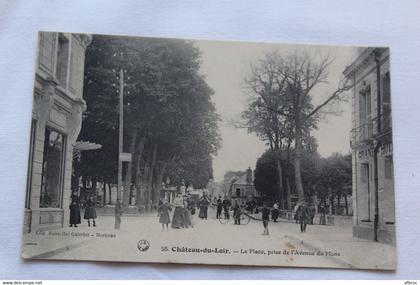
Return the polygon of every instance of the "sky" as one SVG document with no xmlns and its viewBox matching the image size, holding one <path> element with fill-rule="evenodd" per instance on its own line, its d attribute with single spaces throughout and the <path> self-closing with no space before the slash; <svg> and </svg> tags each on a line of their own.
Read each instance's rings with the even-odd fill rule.
<svg viewBox="0 0 420 285">
<path fill-rule="evenodd" d="M 196 41 L 195 45 L 202 51 L 202 64 L 200 72 L 204 75 L 208 84 L 215 92 L 212 99 L 215 104 L 217 112 L 221 119 L 219 126 L 222 138 L 222 145 L 213 161 L 213 169 L 215 181 L 222 181 L 226 170 L 244 170 L 250 167 L 255 170 L 256 161 L 264 152 L 267 148 L 264 142 L 260 140 L 252 133 L 248 133 L 246 129 L 232 127 L 231 121 L 240 119 L 241 112 L 245 110 L 252 98 L 246 91 L 244 84 L 244 78 L 250 73 L 250 65 L 263 56 L 264 52 L 270 52 L 276 50 L 282 55 L 292 54 L 296 49 L 304 48 L 303 46 L 239 42 L 205 41 Z M 339 114 L 329 114 L 324 116 L 318 124 L 318 129 L 312 132 L 318 143 L 318 151 L 322 157 L 327 157 L 335 152 L 347 153 L 350 151 L 349 138 L 351 115 L 350 102 L 341 102 L 334 106 L 334 110 L 340 110 Z M 355 57 L 358 49 L 351 47 L 313 46 L 304 46 L 309 53 L 329 54 L 335 58 L 334 62 L 328 68 L 328 83 L 317 86 L 313 91 L 313 103 L 316 105 L 334 91 L 343 77 L 342 73 L 345 68 Z"/>
</svg>

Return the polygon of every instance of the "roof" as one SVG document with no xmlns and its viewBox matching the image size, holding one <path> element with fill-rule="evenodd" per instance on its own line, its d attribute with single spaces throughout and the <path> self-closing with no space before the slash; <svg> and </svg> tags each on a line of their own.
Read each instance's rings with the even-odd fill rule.
<svg viewBox="0 0 420 285">
<path fill-rule="evenodd" d="M 237 180 L 232 183 L 233 184 L 248 185 L 253 183 L 248 183 L 247 180 L 247 173 L 244 173 L 244 174 L 240 176 Z"/>
<path fill-rule="evenodd" d="M 363 66 L 367 64 L 375 55 L 378 55 L 384 52 L 387 48 L 380 47 L 372 48 L 374 47 L 371 47 L 367 48 L 360 48 L 359 54 L 355 60 L 348 66 L 347 66 L 343 72 L 343 74 L 347 77 L 349 77 L 355 72 Z"/>
</svg>

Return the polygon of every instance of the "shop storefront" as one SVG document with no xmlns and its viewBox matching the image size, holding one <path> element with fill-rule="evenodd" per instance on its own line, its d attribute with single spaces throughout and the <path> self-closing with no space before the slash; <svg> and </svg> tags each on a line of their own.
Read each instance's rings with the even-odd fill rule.
<svg viewBox="0 0 420 285">
<path fill-rule="evenodd" d="M 91 40 L 91 36 L 72 34 L 41 32 L 39 36 L 34 93 L 28 167 L 28 176 L 26 194 L 24 232 L 30 232 L 36 229 L 61 227 L 67 223 L 69 214 L 69 206 L 71 191 L 71 181 L 73 154 L 73 148 L 81 127 L 82 113 L 86 107 L 82 96 L 83 90 L 84 62 L 85 50 Z"/>
<path fill-rule="evenodd" d="M 390 87 L 389 50 L 385 48 L 365 48 L 352 64 L 345 70 L 344 74 L 352 83 L 352 127 L 351 136 L 352 158 L 353 235 L 357 237 L 395 245 L 395 207 L 393 169 L 393 152 L 391 114 Z"/>
</svg>

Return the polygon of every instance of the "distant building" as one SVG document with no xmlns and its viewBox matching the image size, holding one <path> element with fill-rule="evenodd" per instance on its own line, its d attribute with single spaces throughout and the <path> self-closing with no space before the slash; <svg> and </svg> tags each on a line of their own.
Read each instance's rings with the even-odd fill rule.
<svg viewBox="0 0 420 285">
<path fill-rule="evenodd" d="M 71 183 L 73 152 L 73 148 L 81 128 L 82 114 L 86 107 L 83 97 L 83 86 L 85 51 L 91 40 L 91 36 L 85 35 L 62 33 L 40 32 L 38 40 L 38 49 L 35 74 L 35 80 L 32 119 L 30 141 L 30 151 L 28 167 L 28 176 L 26 193 L 24 231 L 29 232 L 33 229 L 44 229 L 61 227 L 69 221 L 69 207 L 71 192 Z"/>
<path fill-rule="evenodd" d="M 248 168 L 244 174 L 240 176 L 233 179 L 230 188 L 229 195 L 231 199 L 239 199 L 242 201 L 246 201 L 254 198 L 258 196 L 253 180 L 253 173 L 251 169 L 252 168 Z"/>
<path fill-rule="evenodd" d="M 393 152 L 391 114 L 391 102 L 389 48 L 365 48 L 349 67 L 343 73 L 353 83 L 351 92 L 352 100 L 352 126 L 351 135 L 353 186 L 352 184 L 353 210 L 353 233 L 355 237 L 365 238 L 395 245 L 395 207 L 393 169 Z"/>
</svg>

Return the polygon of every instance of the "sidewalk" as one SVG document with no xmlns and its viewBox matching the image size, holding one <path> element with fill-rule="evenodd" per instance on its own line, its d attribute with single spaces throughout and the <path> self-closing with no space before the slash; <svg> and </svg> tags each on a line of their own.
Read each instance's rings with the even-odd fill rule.
<svg viewBox="0 0 420 285">
<path fill-rule="evenodd" d="M 96 221 L 97 227 L 88 227 L 86 220 L 82 219 L 82 224 L 78 225 L 78 227 L 66 227 L 48 230 L 40 230 L 24 234 L 22 241 L 21 254 L 23 258 L 44 259 L 81 247 L 89 243 L 96 234 L 99 231 L 106 234 L 114 234 L 116 230 L 114 228 L 114 217 L 110 215 L 99 215 Z M 150 213 L 131 215 L 123 215 L 124 220 L 142 217 L 156 217 L 157 213 L 150 212 Z M 129 234 L 128 229 L 122 229 L 117 231 L 125 234 Z"/>
<path fill-rule="evenodd" d="M 390 245 L 385 244 L 353 237 L 352 231 L 352 227 L 332 226 L 308 225 L 307 232 L 303 233 L 297 232 L 285 236 L 313 251 L 321 251 L 329 255 L 328 258 L 331 258 L 351 268 L 372 269 L 383 269 L 392 270 L 396 268 L 396 248 Z M 338 253 L 340 256 L 333 256 Z"/>
</svg>

